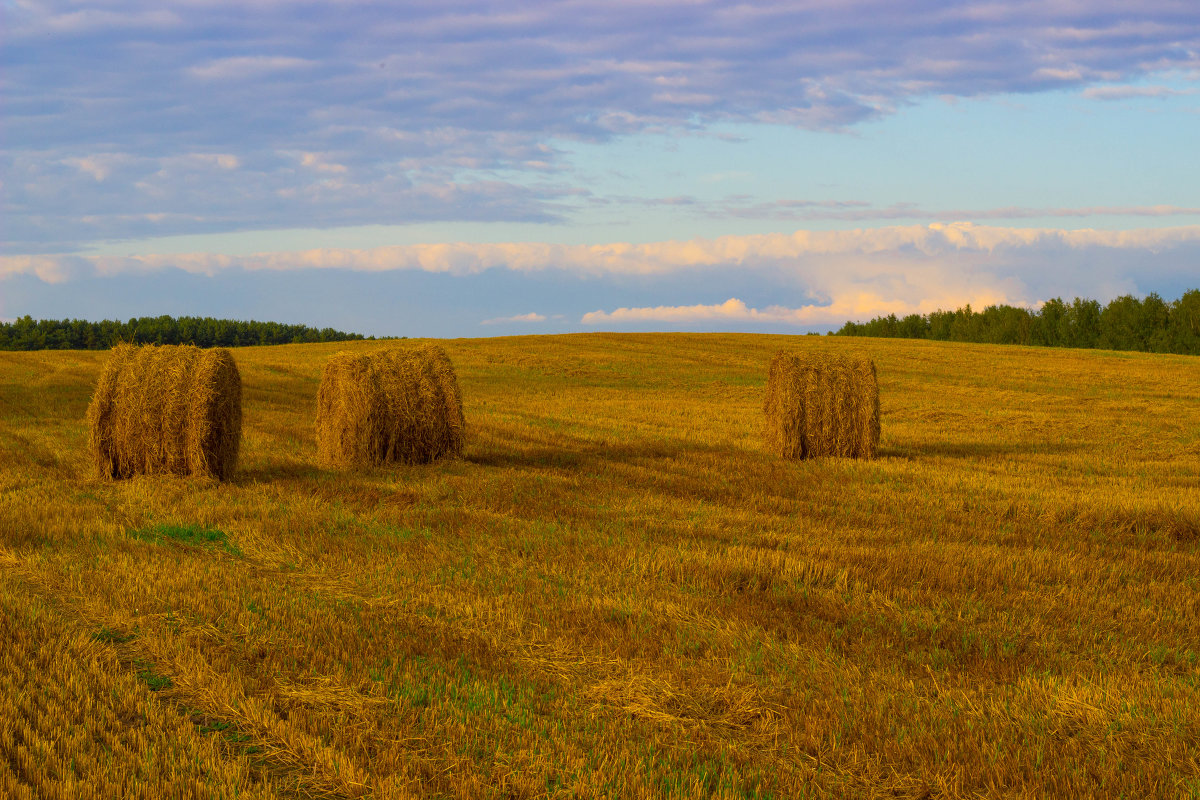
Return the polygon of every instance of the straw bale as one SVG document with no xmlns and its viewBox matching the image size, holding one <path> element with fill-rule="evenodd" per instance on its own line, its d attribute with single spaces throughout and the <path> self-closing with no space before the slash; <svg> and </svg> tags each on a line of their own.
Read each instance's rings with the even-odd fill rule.
<svg viewBox="0 0 1200 800">
<path fill-rule="evenodd" d="M 867 358 L 825 353 L 788 353 L 780 350 L 770 365 L 764 409 L 766 414 L 766 443 L 770 451 L 788 459 L 833 456 L 870 459 L 874 456 L 880 436 L 879 393 L 874 362 Z"/>
<path fill-rule="evenodd" d="M 318 395 L 316 424 L 319 455 L 324 462 L 336 466 L 429 463 L 441 457 L 462 454 L 464 427 L 461 395 L 454 369 L 444 349 L 432 343 L 380 350 L 367 354 L 344 352 L 333 355 L 324 368 Z"/>
<path fill-rule="evenodd" d="M 230 352 L 225 348 L 205 350 L 190 345 L 142 346 L 123 344 L 115 346 L 98 382 L 87 413 L 91 451 L 96 469 L 102 477 L 122 479 L 138 474 L 168 474 L 206 476 L 224 480 L 234 472 L 240 447 L 242 414 L 240 374 Z"/>
</svg>

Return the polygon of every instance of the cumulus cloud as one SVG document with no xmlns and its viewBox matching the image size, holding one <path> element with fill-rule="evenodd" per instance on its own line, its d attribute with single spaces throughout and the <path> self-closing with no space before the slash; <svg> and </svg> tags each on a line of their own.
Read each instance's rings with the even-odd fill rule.
<svg viewBox="0 0 1200 800">
<path fill-rule="evenodd" d="M 0 282 L 6 278 L 24 275 L 33 276 L 47 284 L 61 284 L 92 266 L 86 260 L 71 256 L 52 255 L 54 256 L 21 255 L 19 256 L 0 256 Z"/>
<path fill-rule="evenodd" d="M 350 273 L 422 272 L 470 283 L 489 270 L 517 276 L 533 285 L 556 286 L 561 299 L 580 295 L 562 287 L 571 278 L 593 289 L 641 283 L 686 300 L 677 304 L 625 304 L 607 309 L 580 308 L 583 325 L 627 325 L 641 322 L 816 325 L 891 313 L 902 314 L 993 303 L 1032 305 L 1053 296 L 1083 295 L 1104 299 L 1126 292 L 1159 291 L 1195 280 L 1195 265 L 1200 262 L 1200 226 L 1120 230 L 1011 228 L 960 223 L 940 223 L 842 231 L 816 231 L 640 243 L 616 242 L 598 245 L 568 245 L 541 243 L 447 243 L 354 249 L 332 248 L 237 255 L 204 253 L 152 254 L 133 256 L 78 256 L 0 257 L 0 277 L 22 275 L 58 282 L 84 270 L 91 276 L 112 277 L 180 271 L 197 275 L 226 276 L 249 272 L 308 273 L 335 270 Z M 546 322 L 543 313 L 487 318 L 484 324 Z M 772 303 L 750 303 L 743 291 L 759 291 L 772 286 Z"/>
<path fill-rule="evenodd" d="M 629 324 L 656 322 L 689 325 L 697 323 L 764 323 L 803 326 L 839 324 L 849 319 L 861 319 L 890 314 L 901 316 L 913 313 L 926 313 L 943 308 L 959 308 L 968 303 L 977 308 L 1003 303 L 1025 304 L 991 288 L 981 288 L 967 294 L 958 293 L 916 300 L 888 298 L 872 291 L 860 291 L 841 294 L 829 303 L 789 307 L 770 305 L 760 309 L 750 307 L 740 299 L 731 298 L 721 304 L 642 307 L 623 307 L 610 311 L 599 310 L 585 313 L 580 320 L 584 325 Z"/>
<path fill-rule="evenodd" d="M 770 306 L 762 310 L 748 307 L 746 303 L 736 298 L 731 298 L 721 304 L 713 305 L 698 304 L 685 306 L 621 307 L 609 312 L 594 311 L 584 314 L 581 320 L 584 324 L 622 323 L 627 322 L 650 321 L 687 323 L 703 321 L 802 322 L 811 321 L 806 318 L 815 306 L 796 308 L 787 308 L 780 306 Z"/>
<path fill-rule="evenodd" d="M 484 325 L 492 325 L 508 323 L 535 323 L 544 322 L 548 319 L 545 315 L 534 312 L 510 316 L 493 318 L 484 320 L 479 324 Z"/>
<path fill-rule="evenodd" d="M 335 248 L 269 252 L 240 256 L 209 253 L 148 254 L 144 255 L 61 257 L 92 264 L 101 275 L 175 268 L 206 275 L 229 269 L 285 271 L 315 269 L 336 269 L 369 272 L 404 270 L 470 275 L 493 269 L 527 272 L 560 271 L 586 276 L 655 275 L 718 267 L 754 269 L 768 267 L 818 275 L 827 263 L 822 259 L 869 257 L 879 274 L 915 268 L 948 257 L 967 257 L 1000 263 L 1005 256 L 1044 257 L 1063 251 L 1103 250 L 1153 253 L 1200 242 L 1200 225 L 1122 230 L 1023 228 L 998 227 L 961 222 L 830 231 L 799 230 L 795 232 L 642 243 L 615 242 L 595 245 L 572 245 L 532 242 L 490 243 L 441 243 L 389 246 L 363 249 Z M 29 263 L 25 257 L 0 257 L 0 263 Z"/>
</svg>

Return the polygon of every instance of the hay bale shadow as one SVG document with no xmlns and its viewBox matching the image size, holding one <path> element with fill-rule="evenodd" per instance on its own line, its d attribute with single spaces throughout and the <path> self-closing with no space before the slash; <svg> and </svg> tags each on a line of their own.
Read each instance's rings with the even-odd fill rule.
<svg viewBox="0 0 1200 800">
<path fill-rule="evenodd" d="M 335 475 L 335 471 L 323 468 L 315 463 L 295 460 L 274 461 L 255 466 L 241 468 L 230 481 L 234 485 L 241 486 L 253 484 L 282 481 L 286 482 L 301 479 L 315 479 Z"/>
<path fill-rule="evenodd" d="M 1006 443 L 937 441 L 908 444 L 895 444 L 880 448 L 877 454 L 881 457 L 910 460 L 945 458 L 952 459 L 990 459 L 1008 456 L 1019 456 L 1039 454 L 1057 455 L 1077 452 L 1086 449 L 1083 445 L 1067 442 L 1012 442 Z"/>
</svg>

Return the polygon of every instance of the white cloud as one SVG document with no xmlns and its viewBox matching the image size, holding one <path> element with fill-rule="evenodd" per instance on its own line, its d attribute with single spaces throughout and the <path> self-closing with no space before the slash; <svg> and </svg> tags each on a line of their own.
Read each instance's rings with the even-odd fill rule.
<svg viewBox="0 0 1200 800">
<path fill-rule="evenodd" d="M 1046 67 L 1035 70 L 1033 74 L 1033 78 L 1068 83 L 1075 83 L 1084 80 L 1084 73 L 1080 68 L 1073 66 L 1067 67 Z"/>
<path fill-rule="evenodd" d="M 868 221 L 905 219 L 942 220 L 1008 220 L 1065 217 L 1102 217 L 1125 216 L 1164 217 L 1168 216 L 1200 217 L 1200 208 L 1167 204 L 1114 206 L 1047 207 L 1015 206 L 970 209 L 966 208 L 930 209 L 910 203 L 897 203 L 885 207 L 861 201 L 842 201 L 786 200 L 764 201 L 748 196 L 731 198 L 719 203 L 704 203 L 706 215 L 719 219 L 730 217 L 783 220 L 821 220 Z M 648 205 L 666 202 L 662 198 L 641 201 Z M 701 205 L 700 201 L 690 198 L 692 205 Z"/>
<path fill-rule="evenodd" d="M 969 263 L 978 268 L 1012 257 L 1023 259 L 1050 258 L 1062 250 L 1126 251 L 1133 255 L 1200 243 L 1200 225 L 1116 230 L 997 227 L 960 222 L 828 231 L 799 230 L 794 232 L 644 243 L 615 242 L 595 245 L 569 245 L 533 242 L 491 243 L 454 242 L 380 247 L 364 249 L 335 248 L 266 252 L 240 256 L 209 253 L 187 253 L 83 257 L 103 275 L 177 268 L 209 275 L 226 269 L 275 270 L 335 269 L 368 272 L 406 270 L 467 275 L 498 269 L 522 272 L 562 271 L 585 276 L 626 275 L 661 275 L 704 269 L 773 269 L 822 281 L 835 263 L 844 271 L 852 263 L 855 270 L 870 275 L 918 271 L 941 263 Z M 0 257 L 1 264 L 18 257 Z"/>
<path fill-rule="evenodd" d="M 90 176 L 97 182 L 103 182 L 113 174 L 114 170 L 132 161 L 130 156 L 118 153 L 100 154 L 84 157 L 63 158 L 62 163 L 73 167 Z"/>
<path fill-rule="evenodd" d="M 325 154 L 310 152 L 301 153 L 300 162 L 303 166 L 322 172 L 339 174 L 347 172 L 347 167 L 339 163 L 333 162 L 328 160 Z"/>
<path fill-rule="evenodd" d="M 501 317 L 484 320 L 479 324 L 483 325 L 489 325 L 509 323 L 537 323 L 547 321 L 547 316 L 534 312 L 506 317 Z"/>
<path fill-rule="evenodd" d="M 1134 98 L 1159 98 L 1194 94 L 1196 90 L 1182 90 L 1161 86 L 1104 86 L 1102 87 L 1090 87 L 1084 90 L 1082 94 L 1085 98 L 1105 101 L 1113 101 Z"/>
<path fill-rule="evenodd" d="M 258 76 L 269 73 L 292 70 L 310 66 L 314 63 L 308 59 L 295 57 L 257 55 L 259 56 L 241 56 L 216 59 L 189 68 L 188 72 L 194 76 L 209 80 L 235 80 Z"/>
<path fill-rule="evenodd" d="M 191 153 L 186 156 L 186 159 L 194 163 L 207 166 L 215 166 L 227 170 L 235 170 L 241 166 L 241 160 L 237 155 L 226 153 Z"/>
<path fill-rule="evenodd" d="M 21 255 L 19 256 L 0 256 L 0 281 L 9 277 L 24 275 L 34 276 L 46 284 L 61 284 L 78 274 L 80 266 L 86 266 L 85 262 L 77 257 L 56 255 L 40 256 Z"/>
<path fill-rule="evenodd" d="M 1015 228 L 952 223 L 839 231 L 814 231 L 635 244 L 565 245 L 542 243 L 447 243 L 355 249 L 332 248 L 236 255 L 216 253 L 149 254 L 134 256 L 0 256 L 0 276 L 31 275 L 45 282 L 63 282 L 80 273 L 102 276 L 141 275 L 176 270 L 212 277 L 241 271 L 304 272 L 331 270 L 364 273 L 411 271 L 443 274 L 464 282 L 489 269 L 521 274 L 521 282 L 538 281 L 544 272 L 563 294 L 557 302 L 573 304 L 585 325 L 657 324 L 726 326 L 773 324 L 824 325 L 888 314 L 927 313 L 936 309 L 1002 303 L 1031 306 L 1053 296 L 1088 296 L 1104 301 L 1117 295 L 1194 284 L 1200 256 L 1200 226 L 1115 231 Z M 606 309 L 579 307 L 578 294 L 561 287 L 564 274 L 573 276 L 591 291 L 629 285 L 628 275 L 662 296 L 692 299 L 693 303 L 627 305 Z M 485 325 L 547 322 L 546 314 L 532 312 L 483 320 Z M 775 303 L 758 306 L 745 303 L 743 291 L 756 292 L 771 286 Z"/>
<path fill-rule="evenodd" d="M 731 298 L 722 304 L 710 305 L 638 307 L 621 307 L 610 312 L 596 311 L 585 313 L 581 319 L 584 324 L 596 324 L 612 322 L 649 321 L 676 322 L 689 322 L 717 320 L 766 321 L 771 322 L 798 321 L 805 309 L 771 306 L 763 310 L 748 307 L 742 300 Z"/>
<path fill-rule="evenodd" d="M 760 309 L 750 307 L 741 299 L 731 298 L 721 304 L 642 307 L 623 307 L 610 311 L 597 310 L 583 314 L 581 322 L 587 325 L 625 324 L 643 322 L 687 324 L 720 322 L 774 323 L 792 325 L 828 325 L 839 324 L 849 319 L 862 319 L 891 314 L 899 316 L 915 313 L 926 313 L 943 308 L 959 308 L 968 303 L 977 308 L 1003 303 L 1026 305 L 1021 301 L 1011 299 L 1001 291 L 983 288 L 966 293 L 945 293 L 938 296 L 914 301 L 886 297 L 872 291 L 853 291 L 840 294 L 827 304 L 812 304 L 796 307 L 772 305 Z"/>
</svg>

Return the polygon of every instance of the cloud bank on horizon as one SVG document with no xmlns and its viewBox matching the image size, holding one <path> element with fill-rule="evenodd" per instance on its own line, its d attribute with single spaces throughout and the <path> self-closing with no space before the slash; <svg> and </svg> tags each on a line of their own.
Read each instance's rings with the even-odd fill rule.
<svg viewBox="0 0 1200 800">
<path fill-rule="evenodd" d="M 986 301 L 1033 303 L 1049 296 L 1171 290 L 1193 269 L 1200 210 L 1194 143 L 1200 124 L 1200 9 L 1182 0 L 1055 2 L 832 0 L 754 5 L 723 1 L 515 0 L 499 9 L 476 0 L 249 4 L 220 0 L 165 5 L 134 0 L 17 0 L 4 4 L 6 43 L 0 54 L 0 92 L 4 105 L 0 315 L 73 307 L 69 288 L 97 278 L 151 274 L 169 296 L 171 275 L 204 275 L 234 291 L 240 276 L 265 270 L 446 274 L 468 295 L 490 273 L 540 280 L 541 307 L 481 308 L 475 319 L 493 333 L 541 326 L 670 323 L 835 324 L 850 316 Z M 282 248 L 273 232 L 387 226 L 397 231 L 444 222 L 491 242 L 445 240 L 389 246 Z M 612 306 L 579 308 L 577 280 L 605 281 Z M 240 232 L 263 243 L 234 251 L 206 239 Z M 162 256 L 162 236 L 194 236 L 193 249 Z M 1031 112 L 1016 106 L 1050 95 L 1073 99 Z M 776 289 L 792 293 L 789 304 L 766 302 Z M 307 322 L 320 297 L 292 312 Z M 930 225 L 963 220 L 1020 225 Z M 675 149 L 689 158 L 679 169 L 669 163 Z M 1080 230 L 1043 227 L 1061 218 Z M 117 241 L 128 253 L 104 255 Z M 645 234 L 659 220 L 671 229 Z"/>
<path fill-rule="evenodd" d="M 636 244 L 556 245 L 541 243 L 461 243 L 255 253 L 243 256 L 205 253 L 123 256 L 33 255 L 0 257 L 0 278 L 20 276 L 51 285 L 124 276 L 151 278 L 178 272 L 229 281 L 247 273 L 264 272 L 283 276 L 314 271 L 342 274 L 423 273 L 444 276 L 461 286 L 486 273 L 504 273 L 563 287 L 557 306 L 486 318 L 479 324 L 512 326 L 551 322 L 553 328 L 617 327 L 649 323 L 679 324 L 836 326 L 845 321 L 889 314 L 928 313 L 969 303 L 978 308 L 997 303 L 1031 306 L 1052 296 L 1108 297 L 1136 291 L 1139 279 L 1178 287 L 1195 278 L 1200 256 L 1200 225 L 1116 231 L 1005 228 L 959 223 L 727 237 Z M 798 305 L 768 304 L 759 309 L 734 296 L 724 302 L 580 309 L 580 295 L 597 282 L 614 280 L 680 295 L 773 286 L 773 293 L 803 301 Z"/>
</svg>

